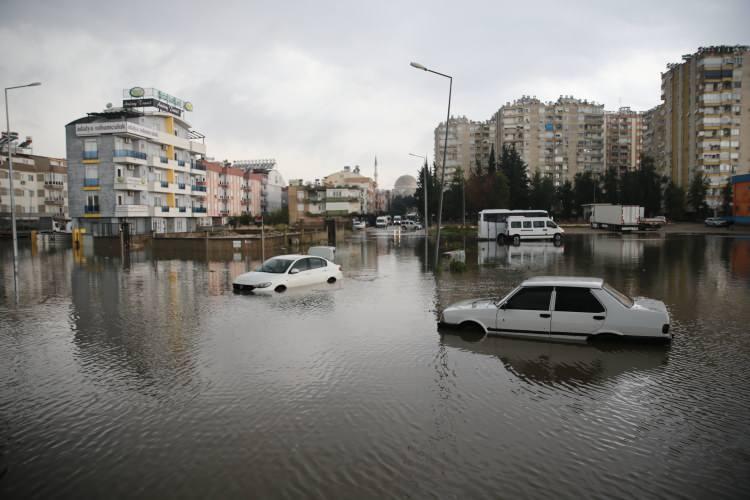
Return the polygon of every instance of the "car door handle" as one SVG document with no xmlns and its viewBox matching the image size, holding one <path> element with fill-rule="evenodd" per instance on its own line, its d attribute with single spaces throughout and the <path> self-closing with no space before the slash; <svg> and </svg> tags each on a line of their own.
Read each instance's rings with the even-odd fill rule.
<svg viewBox="0 0 750 500">
<path fill-rule="evenodd" d="M 604 320 L 605 318 L 605 316 L 601 315 L 597 315 L 593 316 L 593 319 L 598 320 Z"/>
<path fill-rule="evenodd" d="M 541 312 L 540 317 L 545 318 L 550 318 L 551 316 L 551 314 L 547 313 L 542 313 Z"/>
</svg>

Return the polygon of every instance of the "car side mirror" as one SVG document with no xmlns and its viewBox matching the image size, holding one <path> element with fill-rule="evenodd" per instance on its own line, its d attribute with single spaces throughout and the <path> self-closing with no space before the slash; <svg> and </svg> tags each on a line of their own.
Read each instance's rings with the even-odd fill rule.
<svg viewBox="0 0 750 500">
<path fill-rule="evenodd" d="M 289 271 L 289 274 L 297 274 L 301 271 L 299 269 L 295 268 L 294 268 Z"/>
</svg>

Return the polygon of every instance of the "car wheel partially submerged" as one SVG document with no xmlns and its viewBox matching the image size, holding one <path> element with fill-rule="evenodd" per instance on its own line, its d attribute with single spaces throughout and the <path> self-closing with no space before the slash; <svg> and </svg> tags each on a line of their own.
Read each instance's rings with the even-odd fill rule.
<svg viewBox="0 0 750 500">
<path fill-rule="evenodd" d="M 334 277 L 329 277 L 327 281 L 327 283 L 332 284 L 336 282 L 336 278 Z"/>
<path fill-rule="evenodd" d="M 287 290 L 286 286 L 282 285 L 280 285 L 276 287 L 275 290 L 277 293 L 282 293 Z"/>
</svg>

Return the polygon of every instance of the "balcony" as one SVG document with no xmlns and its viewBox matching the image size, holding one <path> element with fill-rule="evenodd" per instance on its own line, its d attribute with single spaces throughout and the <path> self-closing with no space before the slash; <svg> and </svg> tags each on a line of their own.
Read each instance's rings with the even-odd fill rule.
<svg viewBox="0 0 750 500">
<path fill-rule="evenodd" d="M 45 188 L 50 189 L 63 189 L 65 184 L 61 181 L 53 181 L 45 180 L 44 183 Z"/>
<path fill-rule="evenodd" d="M 194 207 L 193 206 L 192 211 L 194 214 L 206 214 L 207 212 L 207 208 L 205 207 Z"/>
<path fill-rule="evenodd" d="M 51 198 L 45 198 L 44 202 L 46 206 L 47 205 L 64 205 L 65 203 L 65 198 L 61 197 L 53 197 Z"/>
<path fill-rule="evenodd" d="M 191 164 L 191 168 L 192 170 L 196 170 L 201 172 L 205 172 L 206 171 L 206 167 L 196 162 L 192 162 Z"/>
<path fill-rule="evenodd" d="M 100 186 L 98 178 L 85 178 L 84 181 L 83 186 L 86 187 L 98 187 Z"/>
<path fill-rule="evenodd" d="M 100 213 L 100 209 L 99 205 L 85 205 L 84 208 L 84 214 L 89 215 L 97 215 Z"/>
<path fill-rule="evenodd" d="M 125 204 L 123 205 L 117 205 L 115 208 L 115 217 L 149 217 L 149 208 L 147 205 L 133 204 Z"/>
<path fill-rule="evenodd" d="M 219 186 L 225 188 L 229 186 L 229 184 L 228 180 L 219 180 L 218 183 Z"/>
<path fill-rule="evenodd" d="M 163 193 L 172 193 L 176 191 L 174 183 L 170 185 L 167 181 L 159 180 L 161 181 L 154 181 L 150 183 L 150 191 L 158 192 Z"/>
<path fill-rule="evenodd" d="M 251 191 L 252 189 L 253 188 L 249 185 L 242 185 L 242 190 L 245 191 Z"/>
<path fill-rule="evenodd" d="M 114 187 L 115 190 L 123 190 L 142 191 L 146 190 L 147 186 L 146 179 L 139 177 L 115 177 Z"/>
<path fill-rule="evenodd" d="M 98 158 L 98 151 L 84 151 L 83 154 L 83 159 L 86 160 L 97 160 Z"/>
<path fill-rule="evenodd" d="M 113 154 L 113 161 L 116 163 L 127 163 L 132 164 L 147 165 L 147 154 L 139 151 L 124 149 L 116 149 Z"/>
</svg>

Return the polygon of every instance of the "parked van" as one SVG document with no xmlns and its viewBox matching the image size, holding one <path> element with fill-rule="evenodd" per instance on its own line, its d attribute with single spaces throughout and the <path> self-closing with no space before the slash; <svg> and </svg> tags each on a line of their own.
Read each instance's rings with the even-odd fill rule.
<svg viewBox="0 0 750 500">
<path fill-rule="evenodd" d="M 548 211 L 542 210 L 519 210 L 497 209 L 486 209 L 479 212 L 478 223 L 478 240 L 496 240 L 501 243 L 507 231 L 507 218 L 511 216 L 528 217 L 549 217 Z"/>
<path fill-rule="evenodd" d="M 376 227 L 379 228 L 385 228 L 387 227 L 389 222 L 388 217 L 389 216 L 378 216 L 376 220 Z"/>
<path fill-rule="evenodd" d="M 505 236 L 505 241 L 512 241 L 514 245 L 518 245 L 521 240 L 542 239 L 551 239 L 557 242 L 561 241 L 564 230 L 557 225 L 550 217 L 507 216 L 507 220 Z"/>
<path fill-rule="evenodd" d="M 393 217 L 393 224 L 396 225 L 401 225 L 402 220 L 400 215 L 397 215 Z"/>
</svg>

